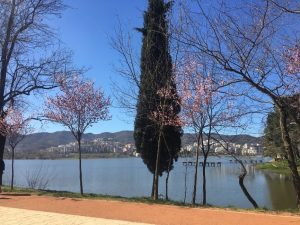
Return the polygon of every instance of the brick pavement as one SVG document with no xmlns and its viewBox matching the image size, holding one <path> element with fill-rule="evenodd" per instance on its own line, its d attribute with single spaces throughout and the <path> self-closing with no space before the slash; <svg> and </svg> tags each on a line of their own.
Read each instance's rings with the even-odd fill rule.
<svg viewBox="0 0 300 225">
<path fill-rule="evenodd" d="M 70 215 L 55 213 L 44 212 L 38 211 L 19 209 L 14 208 L 2 207 L 0 205 L 0 224 L 3 225 L 62 225 L 103 225 L 145 225 L 147 224 L 115 220 L 103 219 L 90 217 Z"/>
</svg>

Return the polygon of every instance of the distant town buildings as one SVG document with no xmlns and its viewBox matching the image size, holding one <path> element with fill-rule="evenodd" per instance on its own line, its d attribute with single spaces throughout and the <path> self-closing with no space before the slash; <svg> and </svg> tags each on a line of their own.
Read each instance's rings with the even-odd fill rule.
<svg viewBox="0 0 300 225">
<path fill-rule="evenodd" d="M 82 153 L 120 153 L 124 154 L 133 155 L 135 148 L 134 144 L 129 143 L 127 144 L 123 144 L 114 140 L 115 139 L 109 138 L 98 138 L 91 141 L 82 141 L 81 147 L 82 151 Z M 47 152 L 56 153 L 60 154 L 61 155 L 66 155 L 72 153 L 77 153 L 78 151 L 78 146 L 77 142 L 71 142 L 71 143 L 64 145 L 60 145 L 56 147 L 51 147 L 46 149 Z"/>
<path fill-rule="evenodd" d="M 257 155 L 262 155 L 263 153 L 263 146 L 257 143 L 249 143 L 251 144 L 246 143 L 243 145 L 229 142 L 229 143 L 222 141 L 219 142 L 213 141 L 210 143 L 210 149 L 211 147 L 210 153 L 215 154 L 226 154 L 230 153 L 238 155 L 252 155 L 250 156 Z M 197 147 L 197 143 L 195 142 L 196 143 L 189 144 L 182 147 L 181 152 L 185 152 L 190 153 L 196 152 Z M 208 146 L 208 140 L 204 141 L 204 146 Z M 201 153 L 201 148 L 200 151 Z"/>
<path fill-rule="evenodd" d="M 114 153 L 131 156 L 140 157 L 140 154 L 136 152 L 135 144 L 131 143 L 126 143 L 128 144 L 121 143 L 111 138 L 99 138 L 89 141 L 82 141 L 82 153 Z M 231 153 L 238 155 L 250 155 L 250 156 L 263 154 L 263 149 L 261 145 L 257 143 L 246 143 L 242 145 L 235 143 L 227 143 L 223 141 L 216 142 L 215 140 L 210 143 L 211 152 L 212 154 L 219 155 Z M 56 147 L 51 147 L 46 149 L 45 151 L 51 153 L 55 153 L 63 156 L 72 153 L 77 153 L 78 149 L 77 142 L 72 142 L 65 145 L 60 145 Z M 195 153 L 197 148 L 197 142 L 184 145 L 181 149 L 181 153 L 187 153 L 191 155 Z M 205 140 L 204 143 L 207 149 L 208 144 L 208 140 Z"/>
</svg>

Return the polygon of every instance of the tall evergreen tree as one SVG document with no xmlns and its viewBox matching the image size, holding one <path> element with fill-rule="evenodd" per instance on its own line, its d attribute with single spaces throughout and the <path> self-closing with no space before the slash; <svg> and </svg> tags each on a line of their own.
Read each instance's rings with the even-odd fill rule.
<svg viewBox="0 0 300 225">
<path fill-rule="evenodd" d="M 158 176 L 155 177 L 155 174 L 161 176 L 164 171 L 170 171 L 173 167 L 173 161 L 177 160 L 179 151 L 180 151 L 182 130 L 180 126 L 170 125 L 166 125 L 161 128 L 158 124 L 150 118 L 151 113 L 157 110 L 157 109 L 162 102 L 168 106 L 168 105 L 174 109 L 176 116 L 180 111 L 180 106 L 175 99 L 172 101 L 162 101 L 161 97 L 158 95 L 158 91 L 168 86 L 172 88 L 172 92 L 178 97 L 176 93 L 176 86 L 174 80 L 174 74 L 172 68 L 172 61 L 169 49 L 168 26 L 166 15 L 172 5 L 171 2 L 165 3 L 164 0 L 149 0 L 148 10 L 144 14 L 144 28 L 137 28 L 143 35 L 143 41 L 141 55 L 141 74 L 139 96 L 137 104 L 137 112 L 135 120 L 134 133 L 135 144 L 138 152 L 140 153 L 144 163 L 146 164 L 149 170 L 153 175 L 152 198 L 157 199 L 158 191 Z M 156 167 L 156 161 L 158 158 L 158 167 Z M 157 173 L 154 172 L 157 168 Z"/>
</svg>

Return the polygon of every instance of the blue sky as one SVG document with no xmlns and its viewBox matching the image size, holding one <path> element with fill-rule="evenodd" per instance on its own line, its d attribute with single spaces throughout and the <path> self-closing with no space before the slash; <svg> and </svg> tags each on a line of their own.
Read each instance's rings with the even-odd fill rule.
<svg viewBox="0 0 300 225">
<path fill-rule="evenodd" d="M 97 87 L 101 87 L 107 95 L 112 97 L 111 82 L 111 78 L 115 79 L 119 76 L 114 69 L 114 65 L 118 64 L 119 56 L 110 44 L 110 39 L 114 34 L 115 30 L 120 21 L 124 28 L 134 34 L 135 42 L 135 47 L 139 50 L 141 43 L 141 35 L 133 29 L 136 27 L 141 27 L 143 24 L 143 12 L 147 7 L 147 0 L 112 0 L 108 1 L 90 0 L 86 1 L 78 0 L 65 0 L 65 2 L 70 8 L 64 11 L 61 17 L 50 20 L 50 26 L 55 29 L 58 37 L 63 43 L 63 45 L 74 53 L 74 65 L 81 67 L 83 66 L 90 69 L 86 74 L 87 77 L 95 81 Z M 114 132 L 124 130 L 133 130 L 133 118 L 128 116 L 121 110 L 115 107 L 110 108 L 112 119 L 108 121 L 102 121 L 89 128 L 86 132 L 98 133 L 105 132 Z M 64 127 L 56 124 L 48 123 L 41 127 L 37 126 L 36 132 L 52 132 L 68 129 Z M 247 133 L 257 136 L 262 132 L 261 120 L 257 119 L 259 124 L 252 124 L 251 132 L 248 129 Z"/>
<path fill-rule="evenodd" d="M 79 67 L 83 66 L 90 69 L 86 74 L 87 77 L 95 81 L 97 87 L 101 87 L 107 95 L 112 96 L 111 89 L 111 78 L 118 76 L 114 70 L 114 66 L 118 61 L 118 55 L 114 49 L 110 46 L 110 37 L 114 35 L 115 29 L 118 25 L 120 21 L 127 30 L 134 32 L 134 27 L 141 27 L 143 24 L 143 12 L 147 7 L 147 0 L 112 0 L 108 1 L 90 0 L 86 1 L 78 0 L 65 0 L 65 2 L 70 8 L 64 11 L 61 18 L 51 20 L 49 25 L 55 29 L 59 39 L 63 42 L 64 45 L 74 53 L 74 64 Z M 113 132 L 123 130 L 133 130 L 133 120 L 129 118 L 119 109 L 112 107 L 111 110 L 112 120 L 101 122 L 88 129 L 87 132 L 97 133 L 106 132 Z M 68 130 L 65 128 L 55 124 L 47 124 L 36 131 L 43 131 L 52 132 L 60 130 Z M 137 31 L 136 37 L 136 45 L 140 47 L 141 37 Z"/>
</svg>

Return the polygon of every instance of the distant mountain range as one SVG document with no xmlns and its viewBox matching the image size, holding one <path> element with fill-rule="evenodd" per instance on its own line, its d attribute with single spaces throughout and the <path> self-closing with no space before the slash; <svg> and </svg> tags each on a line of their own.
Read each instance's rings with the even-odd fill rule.
<svg viewBox="0 0 300 225">
<path fill-rule="evenodd" d="M 67 131 L 58 131 L 60 132 L 48 133 L 45 132 L 41 133 L 36 133 L 28 135 L 17 147 L 17 151 L 30 151 L 34 152 L 46 149 L 50 147 L 56 147 L 59 145 L 64 145 L 75 141 L 75 140 L 71 133 Z M 83 139 L 88 141 L 93 140 L 97 138 L 111 138 L 118 142 L 125 144 L 130 143 L 134 143 L 133 135 L 133 131 L 119 131 L 121 132 L 110 133 L 108 132 L 97 134 L 88 133 L 84 135 Z M 225 140 L 239 144 L 250 143 L 261 143 L 263 138 L 259 137 L 255 137 L 248 135 L 224 135 L 221 137 Z M 183 135 L 182 141 L 183 145 L 195 142 L 195 135 L 187 133 Z"/>
</svg>

